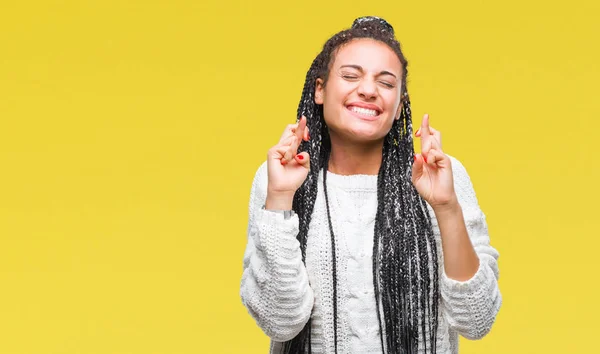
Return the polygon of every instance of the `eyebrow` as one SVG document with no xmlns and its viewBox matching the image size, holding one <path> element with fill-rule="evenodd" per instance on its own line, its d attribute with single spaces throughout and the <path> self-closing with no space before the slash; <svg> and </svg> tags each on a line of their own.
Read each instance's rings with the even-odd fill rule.
<svg viewBox="0 0 600 354">
<path fill-rule="evenodd" d="M 339 68 L 352 68 L 357 70 L 361 72 L 365 72 L 364 71 L 362 67 L 358 65 L 343 65 Z M 390 75 L 397 79 L 396 75 L 388 71 L 384 70 L 385 71 L 381 71 L 377 76 L 386 75 Z"/>
</svg>

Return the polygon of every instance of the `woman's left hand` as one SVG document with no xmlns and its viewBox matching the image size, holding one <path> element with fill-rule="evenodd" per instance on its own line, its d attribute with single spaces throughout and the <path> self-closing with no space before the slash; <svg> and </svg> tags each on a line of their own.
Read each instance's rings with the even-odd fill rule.
<svg viewBox="0 0 600 354">
<path fill-rule="evenodd" d="M 452 206 L 457 200 L 454 189 L 452 169 L 450 158 L 443 153 L 441 143 L 441 133 L 435 129 L 429 126 L 429 115 L 425 114 L 420 128 L 414 135 L 421 138 L 421 154 L 415 154 L 415 159 L 412 172 L 412 182 L 419 193 L 431 206 L 434 210 L 441 207 Z"/>
</svg>

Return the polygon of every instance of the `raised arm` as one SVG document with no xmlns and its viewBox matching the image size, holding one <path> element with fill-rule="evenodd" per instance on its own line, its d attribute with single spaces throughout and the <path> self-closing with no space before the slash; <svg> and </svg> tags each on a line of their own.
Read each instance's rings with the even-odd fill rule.
<svg viewBox="0 0 600 354">
<path fill-rule="evenodd" d="M 502 298 L 498 284 L 499 273 L 497 260 L 500 255 L 491 245 L 485 216 L 480 208 L 470 179 L 464 167 L 458 160 L 451 158 L 455 189 L 458 200 L 458 209 L 448 209 L 445 215 L 438 211 L 433 219 L 436 237 L 440 237 L 443 245 L 444 267 L 441 278 L 441 284 L 440 288 L 445 314 L 450 326 L 465 338 L 472 339 L 481 339 L 490 331 L 501 306 Z M 471 251 L 465 251 L 467 247 L 472 249 L 476 258 L 474 269 L 468 260 Z M 463 237 L 469 245 L 459 245 Z M 463 274 L 470 274 L 466 278 Z"/>
<path fill-rule="evenodd" d="M 303 262 L 300 245 L 296 238 L 299 231 L 299 217 L 293 213 L 287 217 L 276 210 L 291 210 L 293 194 L 306 178 L 309 156 L 305 153 L 296 156 L 297 147 L 303 135 L 307 140 L 309 132 L 304 133 L 304 127 L 300 133 L 297 124 L 289 126 L 278 145 L 269 150 L 268 161 L 260 166 L 255 176 L 250 195 L 247 245 L 244 256 L 240 293 L 243 303 L 259 326 L 272 340 L 281 342 L 290 340 L 298 334 L 309 320 L 314 302 L 314 293 L 309 284 L 307 271 Z M 296 134 L 302 134 L 299 139 Z M 305 119 L 302 123 L 306 125 Z"/>
<path fill-rule="evenodd" d="M 498 286 L 498 252 L 491 246 L 485 217 L 479 207 L 471 181 L 464 167 L 458 160 L 443 153 L 440 132 L 429 126 L 429 116 L 425 115 L 420 128 L 415 135 L 421 138 L 421 153 L 416 155 L 413 167 L 413 183 L 420 194 L 427 202 L 433 223 L 435 236 L 440 240 L 443 263 L 440 289 L 446 317 L 450 326 L 465 338 L 478 339 L 486 335 L 491 329 L 502 302 L 502 298 Z"/>
</svg>

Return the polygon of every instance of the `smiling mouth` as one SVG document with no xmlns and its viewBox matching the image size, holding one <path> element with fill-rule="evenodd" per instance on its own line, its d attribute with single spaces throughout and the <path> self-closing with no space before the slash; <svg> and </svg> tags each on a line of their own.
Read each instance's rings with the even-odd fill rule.
<svg viewBox="0 0 600 354">
<path fill-rule="evenodd" d="M 378 110 L 365 108 L 356 106 L 346 106 L 346 110 L 347 109 L 355 115 L 361 118 L 370 119 L 372 119 L 371 120 L 376 118 L 382 113 L 378 111 Z"/>
</svg>

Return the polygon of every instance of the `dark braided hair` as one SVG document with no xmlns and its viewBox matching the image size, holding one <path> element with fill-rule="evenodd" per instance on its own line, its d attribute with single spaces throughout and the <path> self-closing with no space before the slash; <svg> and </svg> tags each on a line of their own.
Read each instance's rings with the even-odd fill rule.
<svg viewBox="0 0 600 354">
<path fill-rule="evenodd" d="M 337 33 L 327 41 L 308 71 L 296 117 L 306 116 L 312 140 L 301 143 L 299 150 L 308 152 L 310 156 L 310 171 L 305 181 L 294 196 L 293 208 L 299 217 L 299 233 L 297 237 L 301 246 L 302 256 L 305 263 L 308 230 L 317 194 L 319 172 L 323 169 L 324 191 L 327 192 L 326 179 L 331 143 L 322 105 L 315 104 L 314 97 L 317 79 L 321 78 L 325 85 L 337 50 L 343 45 L 355 39 L 368 38 L 385 43 L 396 53 L 403 67 L 402 78 L 400 119 L 396 120 L 384 140 L 382 162 L 378 175 L 377 196 L 378 200 L 373 247 L 373 280 L 382 351 L 389 353 L 417 353 L 419 338 L 423 340 L 425 352 L 435 353 L 439 299 L 437 249 L 427 206 L 414 187 L 411 181 L 414 152 L 410 103 L 406 86 L 407 62 L 390 24 L 378 17 L 363 17 L 355 20 L 351 28 Z M 284 352 L 290 354 L 311 353 L 311 319 L 296 337 L 283 344 Z M 337 354 L 337 286 L 335 244 L 327 196 L 327 213 L 331 235 L 333 256 L 334 324 L 335 350 Z"/>
</svg>

